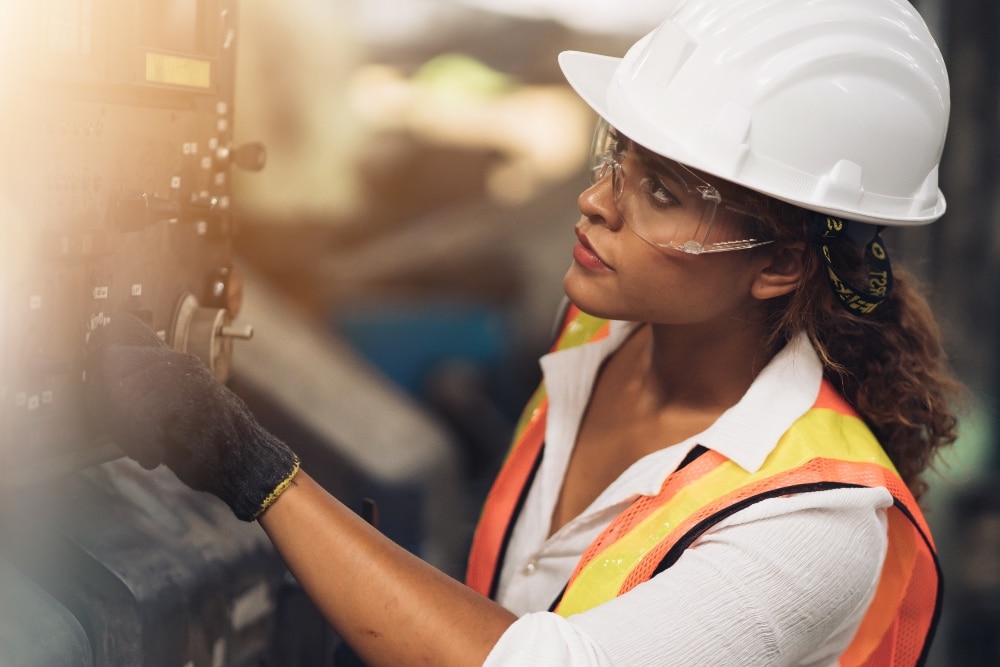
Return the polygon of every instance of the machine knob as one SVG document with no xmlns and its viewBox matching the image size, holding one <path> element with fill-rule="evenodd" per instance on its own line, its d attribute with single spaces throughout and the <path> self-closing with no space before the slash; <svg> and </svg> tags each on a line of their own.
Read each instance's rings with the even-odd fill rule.
<svg viewBox="0 0 1000 667">
<path fill-rule="evenodd" d="M 223 308 L 202 307 L 194 295 L 188 293 L 180 302 L 174 320 L 172 343 L 176 349 L 196 355 L 206 363 L 216 378 L 223 382 L 227 380 L 231 371 L 232 348 L 233 339 L 249 340 L 253 334 L 252 326 L 234 327 L 229 311 Z"/>
<path fill-rule="evenodd" d="M 220 335 L 230 338 L 235 338 L 245 340 L 250 340 L 253 335 L 253 327 L 250 325 L 246 325 L 241 328 L 230 326 L 224 326 L 220 331 Z"/>
</svg>

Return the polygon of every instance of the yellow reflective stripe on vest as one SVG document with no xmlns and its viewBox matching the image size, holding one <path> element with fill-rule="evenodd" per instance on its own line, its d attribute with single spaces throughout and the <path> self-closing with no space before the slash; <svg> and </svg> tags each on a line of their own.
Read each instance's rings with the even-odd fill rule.
<svg viewBox="0 0 1000 667">
<path fill-rule="evenodd" d="M 564 328 L 555 345 L 553 351 L 580 346 L 586 343 L 604 338 L 611 323 L 607 320 L 593 316 L 572 308 L 568 314 L 571 319 Z"/>
<path fill-rule="evenodd" d="M 543 383 L 534 392 L 521 414 L 515 428 L 513 440 L 513 444 L 507 452 L 505 460 L 508 460 L 514 451 L 522 444 L 524 434 L 529 424 L 533 421 L 546 418 L 545 409 L 547 405 L 547 394 Z"/>
<path fill-rule="evenodd" d="M 588 342 L 599 340 L 607 336 L 610 325 L 610 321 L 589 315 L 578 310 L 571 305 L 566 315 L 567 321 L 564 325 L 560 334 L 551 348 L 552 352 L 580 346 Z M 539 417 L 539 407 L 547 396 L 543 382 L 536 390 L 521 413 L 513 435 L 511 451 L 521 444 L 522 437 L 527 426 L 530 421 Z"/>
<path fill-rule="evenodd" d="M 761 491 L 773 488 L 772 482 L 783 473 L 796 470 L 813 460 L 825 460 L 831 465 L 861 463 L 894 472 L 892 464 L 872 434 L 860 419 L 825 408 L 814 408 L 803 415 L 786 433 L 758 471 L 751 474 L 736 464 L 727 460 L 694 481 L 685 485 L 626 533 L 615 537 L 602 552 L 583 564 L 571 581 L 556 611 L 564 617 L 581 612 L 608 601 L 621 594 L 634 570 L 646 559 L 646 566 L 654 558 L 657 563 L 667 551 L 663 544 L 673 532 L 678 539 L 706 513 L 702 511 L 738 490 L 759 487 Z"/>
</svg>

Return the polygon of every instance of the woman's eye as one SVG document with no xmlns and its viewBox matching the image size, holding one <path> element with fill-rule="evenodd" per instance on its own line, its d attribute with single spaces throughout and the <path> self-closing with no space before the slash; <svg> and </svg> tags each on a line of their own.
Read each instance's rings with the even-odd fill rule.
<svg viewBox="0 0 1000 667">
<path fill-rule="evenodd" d="M 660 207 L 669 207 L 679 205 L 680 201 L 666 185 L 662 182 L 660 178 L 654 175 L 649 175 L 644 180 L 643 187 L 648 197 L 655 206 Z"/>
</svg>

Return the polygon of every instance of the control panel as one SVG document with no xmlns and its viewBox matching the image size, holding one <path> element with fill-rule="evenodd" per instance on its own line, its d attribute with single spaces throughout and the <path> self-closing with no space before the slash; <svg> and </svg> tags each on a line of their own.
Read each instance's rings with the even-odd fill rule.
<svg viewBox="0 0 1000 667">
<path fill-rule="evenodd" d="M 94 440 L 83 405 L 84 351 L 90 333 L 124 311 L 140 315 L 172 346 L 200 355 L 221 380 L 227 378 L 233 340 L 251 336 L 249 327 L 235 325 L 241 294 L 240 276 L 231 263 L 233 224 L 230 179 L 232 168 L 261 169 L 266 156 L 262 145 L 233 145 L 233 81 L 236 45 L 236 0 L 40 0 L 36 2 L 0 3 L 0 436 L 0 486 L 22 484 L 119 456 L 114 446 Z"/>
</svg>

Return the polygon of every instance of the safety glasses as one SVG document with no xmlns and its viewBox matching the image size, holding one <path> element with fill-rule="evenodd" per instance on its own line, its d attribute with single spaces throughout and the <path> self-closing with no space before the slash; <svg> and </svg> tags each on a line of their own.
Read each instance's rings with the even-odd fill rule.
<svg viewBox="0 0 1000 667">
<path fill-rule="evenodd" d="M 725 201 L 718 190 L 682 164 L 651 152 L 635 144 L 602 119 L 594 134 L 592 170 L 592 183 L 597 184 L 610 174 L 613 196 L 619 214 L 628 228 L 640 238 L 656 247 L 697 254 L 743 250 L 768 244 L 774 241 L 759 238 L 760 220 L 734 203 Z"/>
</svg>

